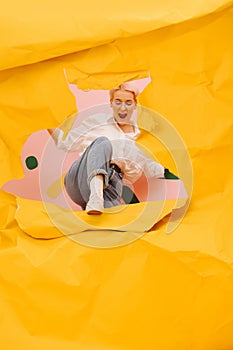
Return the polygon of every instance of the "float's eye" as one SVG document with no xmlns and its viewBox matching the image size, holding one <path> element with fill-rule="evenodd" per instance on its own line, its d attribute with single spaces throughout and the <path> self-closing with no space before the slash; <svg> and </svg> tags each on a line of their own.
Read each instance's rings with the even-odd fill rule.
<svg viewBox="0 0 233 350">
<path fill-rule="evenodd" d="M 32 170 L 38 167 L 38 161 L 36 157 L 34 156 L 28 156 L 25 160 L 26 165 L 28 169 Z"/>
</svg>

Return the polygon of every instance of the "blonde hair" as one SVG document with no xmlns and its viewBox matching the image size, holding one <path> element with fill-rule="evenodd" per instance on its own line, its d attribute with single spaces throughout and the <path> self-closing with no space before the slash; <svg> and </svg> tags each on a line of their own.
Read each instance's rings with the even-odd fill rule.
<svg viewBox="0 0 233 350">
<path fill-rule="evenodd" d="M 139 93 L 139 90 L 132 84 L 128 82 L 127 82 L 120 84 L 119 87 L 111 89 L 109 92 L 110 96 L 110 101 L 111 103 L 114 97 L 115 92 L 121 90 L 128 91 L 133 93 L 135 102 L 137 103 L 137 97 Z"/>
</svg>

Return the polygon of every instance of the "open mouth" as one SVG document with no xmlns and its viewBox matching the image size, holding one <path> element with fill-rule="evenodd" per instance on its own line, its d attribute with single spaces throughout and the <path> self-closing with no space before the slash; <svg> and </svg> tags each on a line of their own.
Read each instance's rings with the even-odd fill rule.
<svg viewBox="0 0 233 350">
<path fill-rule="evenodd" d="M 127 113 L 118 113 L 118 114 L 121 119 L 125 119 L 127 117 Z"/>
</svg>

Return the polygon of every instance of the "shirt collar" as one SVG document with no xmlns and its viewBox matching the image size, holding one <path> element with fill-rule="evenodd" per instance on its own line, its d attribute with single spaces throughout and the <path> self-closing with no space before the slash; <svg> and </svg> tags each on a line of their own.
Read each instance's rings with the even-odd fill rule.
<svg viewBox="0 0 233 350">
<path fill-rule="evenodd" d="M 134 140 L 139 136 L 140 132 L 140 131 L 136 122 L 132 123 L 132 124 L 134 127 L 134 132 L 130 133 L 124 133 L 119 126 L 115 119 L 113 115 L 110 115 L 108 119 L 109 121 L 113 122 L 113 123 L 118 130 L 129 138 Z"/>
</svg>

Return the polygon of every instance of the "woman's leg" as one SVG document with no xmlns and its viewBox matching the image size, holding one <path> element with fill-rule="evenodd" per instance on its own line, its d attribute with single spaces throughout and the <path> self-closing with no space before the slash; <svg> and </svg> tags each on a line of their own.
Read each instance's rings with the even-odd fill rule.
<svg viewBox="0 0 233 350">
<path fill-rule="evenodd" d="M 122 187 L 122 181 L 118 174 L 109 166 L 112 154 L 112 146 L 110 141 L 105 137 L 99 137 L 88 147 L 80 158 L 72 165 L 65 178 L 65 185 L 67 192 L 73 201 L 80 205 L 84 209 L 85 209 L 90 197 L 91 192 L 90 187 L 93 178 L 97 175 L 101 175 L 103 178 L 103 186 L 104 206 L 109 207 L 120 204 L 120 202 Z"/>
<path fill-rule="evenodd" d="M 120 204 L 120 202 L 122 195 L 122 190 L 123 186 L 122 181 L 122 174 L 117 172 L 115 169 L 109 168 L 108 171 L 109 177 L 109 181 L 108 186 L 104 189 L 103 193 L 104 197 L 104 207 L 107 207 L 105 208 L 116 206 Z"/>
</svg>

